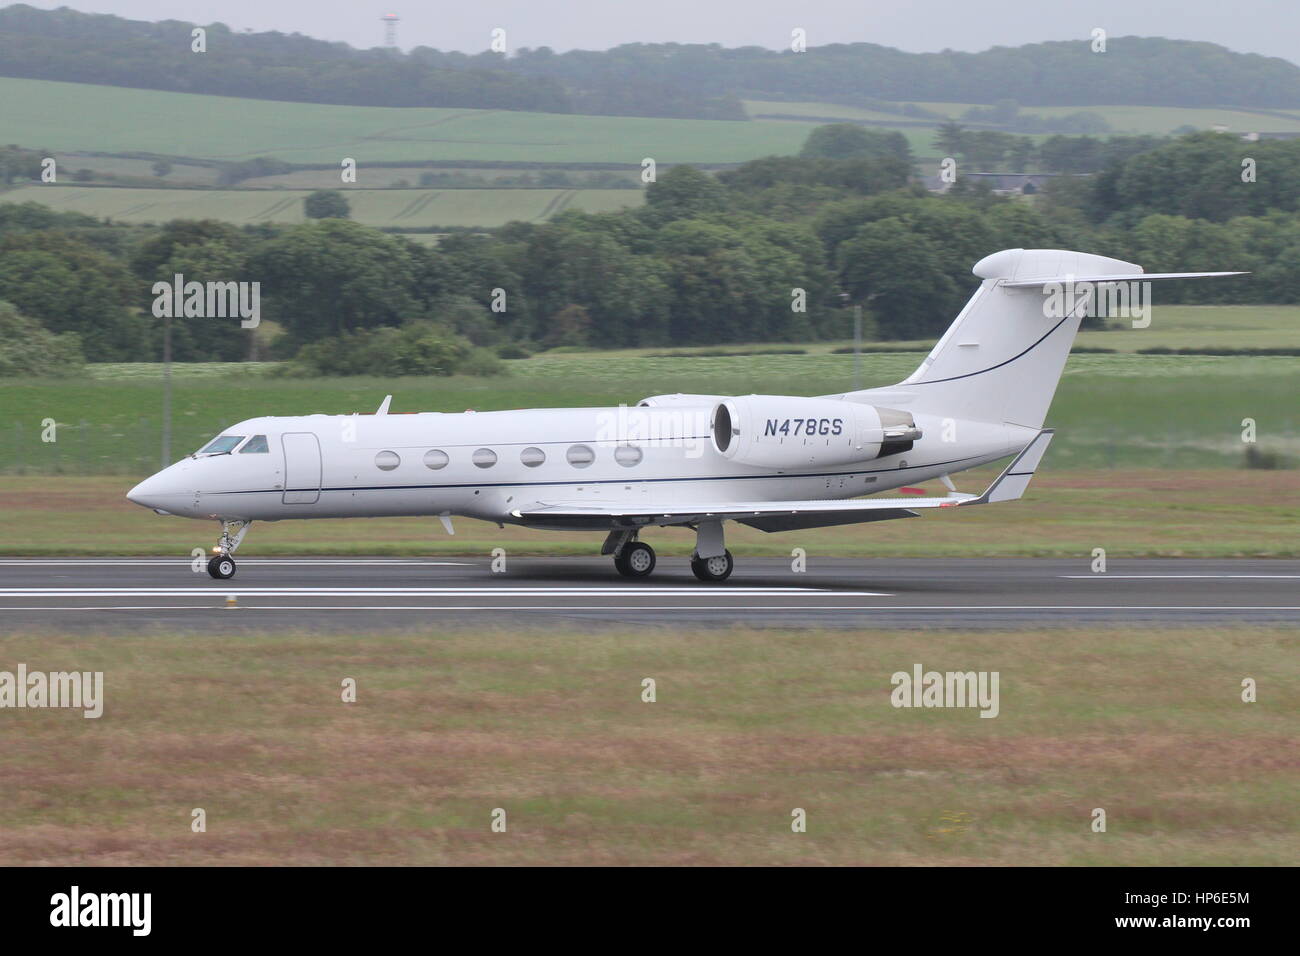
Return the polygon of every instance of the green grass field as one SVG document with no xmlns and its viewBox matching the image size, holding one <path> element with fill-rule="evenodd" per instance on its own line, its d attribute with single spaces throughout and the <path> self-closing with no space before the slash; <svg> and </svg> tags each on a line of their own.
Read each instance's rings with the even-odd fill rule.
<svg viewBox="0 0 1300 956">
<path fill-rule="evenodd" d="M 644 194 L 638 190 L 598 189 L 368 189 L 343 187 L 351 207 L 351 219 L 368 225 L 405 227 L 500 226 L 514 220 L 543 221 L 565 209 L 580 209 L 594 214 L 642 204 Z M 71 211 L 128 223 L 163 222 L 175 219 L 216 218 L 239 225 L 264 222 L 295 223 L 304 221 L 303 202 L 309 190 L 207 190 L 151 188 L 114 188 L 51 184 L 25 186 L 0 193 L 0 202 L 38 202 L 60 211 Z"/>
<path fill-rule="evenodd" d="M 853 386 L 853 356 L 827 353 L 706 357 L 651 357 L 644 352 L 548 353 L 506 364 L 510 375 L 490 378 L 452 377 L 281 379 L 260 376 L 263 366 L 177 366 L 174 391 L 174 454 L 185 454 L 238 420 L 265 414 L 347 413 L 373 410 L 387 393 L 394 394 L 393 411 L 442 411 L 631 404 L 648 395 L 677 392 L 800 394 L 836 392 Z M 1060 468 L 1239 468 L 1243 462 L 1242 419 L 1256 420 L 1259 451 L 1300 458 L 1300 418 L 1294 398 L 1299 358 L 1278 356 L 1162 356 L 1075 354 L 1070 359 L 1047 423 L 1059 429 L 1050 458 Z M 0 379 L 0 403 L 10 415 L 0 430 L 0 470 L 12 474 L 139 474 L 157 463 L 162 374 L 158 365 L 91 366 L 91 376 L 76 381 Z M 863 355 L 863 387 L 899 382 L 921 362 L 919 351 Z M 48 417 L 59 422 L 57 442 L 40 441 L 41 422 Z"/>
<path fill-rule="evenodd" d="M 458 109 L 362 107 L 291 103 L 0 77 L 0 101 L 5 102 L 4 141 L 61 152 L 84 150 L 119 153 L 137 151 L 180 157 L 235 160 L 266 156 L 299 163 L 338 163 L 345 157 L 355 158 L 362 176 L 367 162 L 445 160 L 570 163 L 597 162 L 640 164 L 645 156 L 662 163 L 735 163 L 767 155 L 797 153 L 808 131 L 802 124 L 661 119 Z"/>
<path fill-rule="evenodd" d="M 1234 133 L 1266 131 L 1300 131 L 1300 114 L 1291 120 L 1272 115 L 1265 115 L 1244 110 L 1155 106 L 1100 105 L 1094 106 L 1043 106 L 1023 105 L 1020 110 L 1023 114 L 1050 117 L 1064 116 L 1076 112 L 1090 112 L 1101 116 L 1111 124 L 1113 134 L 1143 134 L 1166 135 L 1185 124 L 1204 130 L 1221 124 Z M 916 105 L 955 119 L 976 104 L 923 102 Z"/>
<path fill-rule="evenodd" d="M 1157 301 L 1152 306 L 1151 325 L 1144 329 L 1132 329 L 1131 323 L 1117 330 L 1083 332 L 1078 339 L 1078 345 L 1086 347 L 1106 347 L 1128 352 L 1155 347 L 1180 348 L 1224 347 L 1229 348 L 1300 348 L 1300 305 L 1216 305 L 1212 306 L 1162 305 Z M 1227 281 L 1249 282 L 1249 278 Z M 1123 325 L 1125 320 L 1112 320 Z"/>
<path fill-rule="evenodd" d="M 267 155 L 291 162 L 334 164 L 346 156 L 356 159 L 364 177 L 366 163 L 441 160 L 547 163 L 639 163 L 648 156 L 661 163 L 736 163 L 768 155 L 797 153 L 811 124 L 838 118 L 888 123 L 903 119 L 893 114 L 823 102 L 745 101 L 749 115 L 806 116 L 808 120 L 709 121 L 457 109 L 360 107 L 292 103 L 0 77 L 0 99 L 6 103 L 5 141 L 54 151 L 73 169 L 87 166 L 122 175 L 151 175 L 145 159 L 84 157 L 80 152 L 143 153 L 233 161 Z M 1083 108 L 1107 118 L 1116 133 L 1167 133 L 1185 124 L 1205 129 L 1220 123 L 1235 132 L 1300 130 L 1300 113 L 1291 119 L 1239 110 L 1132 106 L 1097 106 Z M 898 125 L 920 157 L 934 154 L 932 129 Z M 212 172 L 178 166 L 166 179 L 176 182 L 211 182 Z M 973 104 L 921 103 L 924 107 L 956 118 Z M 1024 112 L 1044 116 L 1065 115 L 1077 107 L 1024 107 Z"/>
<path fill-rule="evenodd" d="M 938 120 L 931 126 L 916 126 L 913 118 L 863 108 L 820 102 L 800 102 L 745 100 L 744 105 L 747 113 L 755 122 L 786 123 L 792 126 L 802 126 L 806 132 L 817 125 L 846 121 L 866 121 L 881 128 L 901 133 L 907 139 L 915 158 L 935 157 L 939 155 L 934 143 Z"/>
<path fill-rule="evenodd" d="M 1161 305 L 1157 300 L 1151 307 L 1151 324 L 1146 328 L 1135 330 L 1127 319 L 1109 320 L 1120 327 L 1101 331 L 1083 331 L 1078 336 L 1075 346 L 1083 348 L 1107 348 L 1122 353 L 1133 353 L 1152 348 L 1214 348 L 1237 349 L 1279 348 L 1300 349 L 1300 305 Z M 935 340 L 921 340 L 888 343 L 895 346 L 928 350 Z"/>
<path fill-rule="evenodd" d="M 1300 349 L 1300 305 L 1161 305 L 1158 291 L 1152 306 L 1150 326 L 1135 330 L 1127 319 L 1108 320 L 1120 327 L 1101 331 L 1084 331 L 1079 334 L 1076 345 L 1082 348 L 1106 348 L 1121 353 L 1132 353 L 1151 348 L 1279 348 Z M 929 338 L 906 341 L 865 342 L 866 347 L 929 351 L 937 339 Z M 822 355 L 834 349 L 851 347 L 851 340 L 794 344 L 813 355 Z M 590 353 L 589 357 L 632 357 L 683 350 L 656 348 Z M 724 346 L 729 351 L 782 347 L 767 342 Z M 800 356 L 770 358 L 777 364 L 800 363 Z M 549 354 L 538 359 L 570 360 L 581 356 Z M 770 357 L 747 357 L 746 362 L 769 361 Z M 1249 278 L 1223 281 L 1249 282 Z"/>
<path fill-rule="evenodd" d="M 993 632 L 715 630 L 696 632 L 652 627 L 582 629 L 435 627 L 404 633 L 10 633 L 0 636 L 0 656 L 35 670 L 90 670 L 104 673 L 104 714 L 95 721 L 68 710 L 9 710 L 0 758 L 0 865 L 659 864 L 686 865 L 1291 865 L 1300 853 L 1299 759 L 1300 658 L 1294 629 L 1108 629 Z M 999 672 L 999 715 L 983 720 L 972 709 L 898 709 L 890 705 L 891 675 L 920 663 L 927 669 Z M 1259 680 L 1259 703 L 1239 701 L 1245 676 Z M 357 702 L 339 699 L 343 678 L 356 680 Z M 191 832 L 192 809 L 206 811 L 206 833 Z M 1090 831 L 1096 807 L 1107 811 L 1106 833 Z M 807 833 L 791 832 L 793 809 L 806 812 Z M 489 829 L 495 808 L 506 811 L 506 832 Z M 656 681 L 656 701 L 640 700 L 645 677 Z"/>
<path fill-rule="evenodd" d="M 1184 126 L 1207 130 L 1219 125 L 1234 133 L 1259 132 L 1300 132 L 1300 112 L 1290 119 L 1270 114 L 1265 115 L 1244 110 L 1150 106 L 1026 106 L 1021 107 L 1021 114 L 1052 118 L 1082 111 L 1102 116 L 1112 126 L 1109 135 L 1167 135 Z M 902 132 L 917 157 L 928 158 L 940 155 L 933 141 L 939 120 L 930 128 L 898 124 L 902 122 L 916 122 L 914 118 L 841 104 L 808 101 L 796 102 L 745 100 L 744 105 L 750 117 L 782 116 L 782 120 L 765 119 L 761 121 L 811 125 L 839 121 L 865 121 Z M 970 108 L 981 104 L 923 102 L 915 105 L 957 120 Z M 1046 138 L 1046 134 L 1027 134 L 1036 141 Z"/>
<path fill-rule="evenodd" d="M 481 188 L 498 188 L 497 180 L 502 178 L 515 179 L 526 174 L 537 177 L 540 170 L 522 166 L 510 167 L 496 166 L 438 167 L 434 169 L 418 166 L 374 166 L 364 170 L 364 179 L 357 184 L 365 189 L 419 186 L 421 175 L 429 172 L 467 175 L 483 181 Z M 278 188 L 301 189 L 343 188 L 338 169 L 297 169 L 287 173 L 240 180 L 239 188 Z M 636 189 L 641 188 L 640 165 L 634 168 L 618 171 L 621 178 Z M 580 186 L 589 170 L 566 170 L 575 185 Z M 531 187 L 518 187 L 508 182 L 500 184 L 500 188 L 535 188 Z M 469 188 L 434 185 L 426 188 Z"/>
<path fill-rule="evenodd" d="M 821 122 L 825 118 L 890 123 L 911 118 L 892 113 L 840 104 L 812 101 L 748 100 L 741 101 L 747 114 L 752 117 L 768 116 L 801 117 L 813 122 Z"/>
</svg>

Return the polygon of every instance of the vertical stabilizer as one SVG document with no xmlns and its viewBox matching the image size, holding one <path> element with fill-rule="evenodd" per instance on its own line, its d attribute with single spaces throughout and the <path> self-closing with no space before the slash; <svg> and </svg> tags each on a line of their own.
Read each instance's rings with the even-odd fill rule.
<svg viewBox="0 0 1300 956">
<path fill-rule="evenodd" d="M 1142 277 L 1139 265 L 1095 255 L 1070 251 L 1010 249 L 985 257 L 972 269 L 983 281 L 956 320 L 913 374 L 899 384 L 882 391 L 907 397 L 906 410 L 956 416 L 964 419 L 1041 428 L 1090 296 L 1048 297 L 1042 287 L 1053 280 L 1065 284 L 1082 276 Z M 1069 308 L 1055 310 L 1050 306 L 1065 301 Z"/>
<path fill-rule="evenodd" d="M 851 401 L 897 403 L 908 411 L 1041 428 L 1091 296 L 1087 294 L 1048 297 L 1043 287 L 1055 281 L 1063 285 L 1092 276 L 1107 276 L 1114 282 L 1144 276 L 1139 264 L 1053 248 L 1008 248 L 979 260 L 973 271 L 983 280 L 952 325 L 915 372 L 895 386 L 841 395 Z"/>
</svg>

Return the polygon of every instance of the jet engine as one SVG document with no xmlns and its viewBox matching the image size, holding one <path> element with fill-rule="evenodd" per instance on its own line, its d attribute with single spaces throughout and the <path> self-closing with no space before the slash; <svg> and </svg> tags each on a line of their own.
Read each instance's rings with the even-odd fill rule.
<svg viewBox="0 0 1300 956">
<path fill-rule="evenodd" d="M 725 458 L 747 465 L 776 468 L 852 464 L 909 451 L 922 435 L 909 412 L 831 399 L 778 396 L 751 395 L 724 399 L 714 407 L 711 420 L 711 440 L 715 450 Z"/>
</svg>

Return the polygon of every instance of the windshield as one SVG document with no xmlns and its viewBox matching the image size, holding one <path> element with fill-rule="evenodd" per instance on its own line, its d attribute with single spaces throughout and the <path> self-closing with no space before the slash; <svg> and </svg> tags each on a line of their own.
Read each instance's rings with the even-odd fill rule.
<svg viewBox="0 0 1300 956">
<path fill-rule="evenodd" d="M 261 453 L 269 453 L 267 438 L 265 435 L 254 435 L 240 450 L 240 454 Z"/>
<path fill-rule="evenodd" d="M 212 455 L 213 454 L 229 454 L 242 441 L 244 436 L 219 436 L 198 452 L 198 454 Z"/>
</svg>

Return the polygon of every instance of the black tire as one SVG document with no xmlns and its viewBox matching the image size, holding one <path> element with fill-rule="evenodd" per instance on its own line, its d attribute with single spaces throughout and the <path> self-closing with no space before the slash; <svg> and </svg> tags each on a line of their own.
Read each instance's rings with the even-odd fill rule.
<svg viewBox="0 0 1300 956">
<path fill-rule="evenodd" d="M 649 545 L 642 542 L 633 542 L 623 548 L 615 559 L 615 566 L 619 573 L 626 577 L 646 577 L 652 573 L 656 564 L 656 555 L 653 549 Z"/>
<path fill-rule="evenodd" d="M 693 554 L 691 561 L 691 569 L 698 580 L 705 582 L 721 582 L 729 578 L 734 569 L 734 560 L 730 550 L 725 550 L 723 555 L 707 559 L 702 559 Z"/>
<path fill-rule="evenodd" d="M 236 571 L 236 565 L 234 559 L 227 555 L 218 555 L 211 558 L 206 566 L 210 576 L 215 579 L 225 580 L 233 577 Z"/>
</svg>

